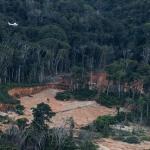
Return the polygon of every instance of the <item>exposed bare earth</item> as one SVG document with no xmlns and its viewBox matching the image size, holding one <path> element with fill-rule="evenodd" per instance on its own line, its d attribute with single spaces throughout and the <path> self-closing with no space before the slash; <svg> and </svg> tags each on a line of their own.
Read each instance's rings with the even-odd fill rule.
<svg viewBox="0 0 150 150">
<path fill-rule="evenodd" d="M 22 88 L 18 87 L 19 88 L 14 88 L 8 91 L 8 94 L 12 96 L 13 97 L 20 97 L 27 96 L 38 93 L 49 88 L 54 89 L 65 89 L 68 87 L 64 85 L 61 85 L 57 83 L 53 84 L 55 83 L 50 83 L 52 84 L 40 85 L 42 86 L 27 87 Z"/>
<path fill-rule="evenodd" d="M 123 142 L 110 139 L 101 139 L 101 140 L 96 142 L 99 146 L 100 147 L 99 150 L 150 150 L 150 142 L 143 142 L 140 144 L 130 144 Z"/>
<path fill-rule="evenodd" d="M 111 109 L 100 105 L 93 101 L 75 101 L 77 100 L 68 101 L 62 102 L 64 101 L 57 101 L 55 98 L 56 93 L 60 91 L 61 90 L 52 89 L 48 88 L 48 89 L 43 90 L 40 92 L 31 96 L 26 96 L 22 97 L 19 99 L 21 103 L 25 108 L 25 115 L 20 117 L 25 117 L 29 119 L 30 120 L 32 120 L 32 113 L 31 108 L 36 107 L 36 105 L 42 102 L 46 103 L 51 106 L 52 110 L 57 113 L 55 117 L 52 118 L 53 124 L 53 125 L 58 126 L 66 120 L 71 117 L 74 119 L 76 127 L 80 127 L 92 122 L 99 116 L 108 115 L 108 114 L 113 115 L 116 113 L 115 109 Z M 17 116 L 13 114 L 14 119 L 16 119 L 19 117 Z M 11 94 L 14 94 L 12 92 L 11 90 Z"/>
<path fill-rule="evenodd" d="M 94 102 L 92 103 L 87 106 L 87 104 L 86 103 L 81 106 L 79 106 L 81 108 L 78 108 L 78 105 L 77 107 L 71 110 L 63 112 L 61 112 L 57 114 L 56 115 L 53 119 L 53 120 L 55 124 L 56 125 L 61 123 L 62 119 L 66 120 L 67 118 L 72 117 L 73 117 L 73 118 L 75 122 L 76 127 L 81 127 L 93 122 L 98 116 L 101 116 L 110 114 L 110 115 L 114 114 L 114 110 L 109 109 L 105 107 L 101 106 Z M 72 102 L 73 106 L 75 102 Z"/>
<path fill-rule="evenodd" d="M 20 89 L 10 90 L 12 91 L 8 93 L 12 95 L 12 96 L 16 95 L 16 91 L 21 91 L 21 94 L 17 92 L 17 96 L 19 94 L 20 98 L 19 99 L 21 103 L 25 108 L 25 112 L 24 116 L 19 116 L 14 113 L 8 113 L 8 115 L 12 118 L 16 119 L 24 117 L 28 118 L 31 122 L 32 118 L 32 113 L 31 108 L 36 107 L 36 105 L 42 102 L 46 103 L 51 107 L 54 112 L 56 112 L 56 116 L 52 118 L 53 124 L 51 125 L 55 126 L 59 126 L 65 122 L 68 118 L 73 117 L 76 127 L 79 128 L 88 124 L 94 121 L 98 116 L 109 115 L 113 115 L 116 113 L 115 109 L 111 109 L 100 105 L 93 101 L 78 101 L 74 100 L 68 101 L 62 102 L 64 101 L 57 101 L 55 98 L 56 93 L 62 90 L 53 89 L 49 87 L 49 88 L 42 89 L 42 91 L 38 91 L 32 92 L 35 90 L 33 89 L 25 89 L 25 95 L 24 95 L 24 89 Z M 129 144 L 124 142 L 112 140 L 113 139 L 102 139 L 95 142 L 97 143 L 95 144 L 99 145 L 99 150 L 150 150 L 150 142 L 144 142 L 140 144 Z M 28 93 L 27 91 L 29 91 L 29 95 Z M 28 95 L 29 96 L 24 96 L 26 95 Z"/>
</svg>

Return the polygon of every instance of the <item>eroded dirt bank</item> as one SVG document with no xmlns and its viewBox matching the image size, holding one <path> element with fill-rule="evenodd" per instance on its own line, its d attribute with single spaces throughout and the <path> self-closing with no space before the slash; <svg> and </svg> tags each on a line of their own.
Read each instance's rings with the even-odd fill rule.
<svg viewBox="0 0 150 150">
<path fill-rule="evenodd" d="M 30 96 L 30 95 L 38 93 L 42 91 L 50 88 L 53 89 L 65 89 L 68 87 L 63 85 L 57 84 L 47 84 L 42 86 L 28 87 L 22 87 L 24 88 L 17 87 L 19 88 L 14 88 L 8 91 L 8 94 L 13 97 L 20 98 L 18 97 Z"/>
</svg>

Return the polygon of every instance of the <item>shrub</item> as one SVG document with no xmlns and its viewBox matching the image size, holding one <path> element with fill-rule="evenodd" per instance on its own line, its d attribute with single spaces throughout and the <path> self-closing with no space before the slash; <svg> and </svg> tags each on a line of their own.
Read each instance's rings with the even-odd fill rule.
<svg viewBox="0 0 150 150">
<path fill-rule="evenodd" d="M 1 84 L 0 87 L 0 102 L 6 104 L 17 104 L 20 102 L 18 100 L 12 97 L 8 94 L 8 90 L 12 88 L 14 86 L 12 85 L 5 85 Z"/>
<path fill-rule="evenodd" d="M 113 95 L 107 95 L 106 93 L 102 93 L 99 98 L 98 100 L 97 98 L 97 102 L 105 106 L 110 107 L 118 105 L 120 105 L 122 102 L 120 98 L 112 94 Z"/>
<path fill-rule="evenodd" d="M 72 92 L 70 91 L 58 92 L 55 97 L 57 100 L 68 100 L 72 98 L 80 100 L 84 101 L 82 100 L 89 100 L 93 99 L 96 95 L 97 91 L 95 90 L 90 90 L 86 88 L 87 89 L 82 89 L 76 90 Z"/>
<path fill-rule="evenodd" d="M 0 122 L 4 123 L 8 123 L 9 121 L 9 120 L 8 116 L 1 116 L 0 114 Z"/>
<path fill-rule="evenodd" d="M 17 106 L 16 104 L 16 113 L 20 115 L 23 115 L 24 113 L 24 108 L 25 110 L 24 106 L 20 105 L 19 103 Z"/>
<path fill-rule="evenodd" d="M 124 141 L 126 137 L 132 136 L 132 133 L 127 131 L 119 130 L 113 129 L 112 136 L 114 140 L 117 140 Z"/>
<path fill-rule="evenodd" d="M 94 98 L 95 98 L 95 97 L 97 93 L 97 91 L 95 90 L 91 90 L 87 88 L 85 89 L 80 89 L 72 92 L 72 94 L 75 99 L 82 100 L 90 100 Z"/>
<path fill-rule="evenodd" d="M 64 145 L 64 147 L 62 147 L 62 150 L 76 150 L 77 148 L 77 147 L 73 139 L 69 137 L 65 140 Z"/>
<path fill-rule="evenodd" d="M 97 131 L 101 132 L 101 134 L 102 132 L 104 136 L 107 136 L 109 133 L 110 129 L 110 125 L 115 124 L 116 121 L 115 120 L 113 116 L 101 116 L 103 117 L 98 117 L 95 122 L 95 124 Z"/>
<path fill-rule="evenodd" d="M 57 100 L 63 100 L 61 101 L 68 100 L 71 98 L 71 93 L 68 91 L 64 91 L 66 92 L 58 92 L 55 97 Z"/>
<path fill-rule="evenodd" d="M 136 136 L 129 136 L 125 138 L 124 141 L 125 142 L 132 144 L 136 144 L 140 143 L 140 139 Z"/>
<path fill-rule="evenodd" d="M 143 141 L 150 141 L 150 136 L 142 136 L 141 139 Z"/>
<path fill-rule="evenodd" d="M 118 122 L 121 122 L 125 120 L 125 113 L 123 112 L 121 112 L 115 116 L 115 120 Z"/>
<path fill-rule="evenodd" d="M 16 123 L 20 129 L 24 129 L 26 127 L 28 120 L 29 119 L 23 118 L 19 119 L 18 120 L 17 118 Z"/>
</svg>

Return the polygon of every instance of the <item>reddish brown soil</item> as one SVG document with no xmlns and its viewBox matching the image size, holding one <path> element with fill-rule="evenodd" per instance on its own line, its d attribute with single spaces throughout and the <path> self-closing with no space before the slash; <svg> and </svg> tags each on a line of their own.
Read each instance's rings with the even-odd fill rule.
<svg viewBox="0 0 150 150">
<path fill-rule="evenodd" d="M 56 93 L 61 90 L 51 89 L 52 88 L 45 89 L 38 93 L 36 89 L 36 94 L 31 95 L 33 93 L 35 93 L 31 91 L 34 91 L 33 88 L 28 88 L 30 89 L 25 88 L 27 89 L 16 89 L 9 91 L 9 94 L 14 95 L 14 93 L 18 92 L 19 94 L 20 90 L 22 95 L 24 95 L 25 94 L 21 92 L 24 91 L 26 95 L 30 95 L 31 96 L 26 96 L 22 97 L 19 99 L 21 103 L 25 108 L 25 115 L 21 117 L 25 117 L 29 119 L 30 120 L 32 120 L 32 113 L 31 108 L 36 107 L 36 105 L 42 102 L 46 103 L 51 107 L 53 111 L 57 113 L 55 117 L 52 119 L 53 123 L 53 125 L 58 126 L 56 125 L 60 126 L 66 120 L 71 117 L 73 117 L 74 121 L 75 121 L 76 127 L 80 127 L 92 122 L 93 121 L 99 116 L 101 116 L 110 114 L 112 115 L 116 113 L 115 109 L 106 108 L 106 107 L 100 105 L 93 101 L 75 101 L 77 100 L 68 101 L 62 102 L 64 101 L 57 101 L 55 98 Z M 14 118 L 16 119 L 19 117 L 14 115 Z M 28 92 L 29 90 L 29 94 Z"/>
<path fill-rule="evenodd" d="M 79 128 L 88 124 L 92 122 L 99 116 L 108 115 L 108 114 L 113 115 L 116 113 L 116 110 L 112 108 L 112 109 L 102 106 L 93 101 L 86 101 L 82 102 L 74 100 L 70 101 L 63 102 L 61 101 L 57 101 L 55 98 L 56 93 L 62 90 L 57 90 L 57 87 L 51 85 L 49 86 L 29 88 L 16 88 L 9 91 L 9 94 L 13 96 L 20 96 L 19 101 L 20 99 L 21 104 L 25 106 L 25 112 L 24 116 L 19 116 L 13 113 L 8 115 L 12 118 L 16 119 L 24 117 L 28 118 L 31 122 L 32 118 L 32 113 L 31 108 L 42 102 L 46 103 L 51 107 L 54 112 L 56 112 L 56 116 L 52 118 L 53 124 L 50 125 L 54 126 L 59 126 L 63 125 L 66 120 L 70 117 L 73 117 L 76 127 Z M 102 139 L 96 142 L 99 146 L 99 150 L 150 150 L 150 142 L 144 142 L 140 144 L 130 144 L 119 141 L 117 141 L 110 139 Z"/>
<path fill-rule="evenodd" d="M 68 118 L 73 117 L 73 118 L 75 122 L 75 126 L 78 128 L 82 127 L 88 124 L 93 122 L 98 116 L 108 115 L 108 114 L 112 115 L 115 114 L 115 110 L 114 109 L 110 109 L 99 105 L 96 103 L 94 102 L 88 105 L 85 104 L 85 106 L 81 106 L 80 108 L 76 108 L 65 112 L 61 112 L 57 114 L 56 115 L 53 119 L 54 125 L 56 126 L 64 123 L 62 122 Z M 74 103 L 73 101 L 72 104 Z"/>
<path fill-rule="evenodd" d="M 48 84 L 46 85 L 33 87 L 15 88 L 8 91 L 8 94 L 12 96 L 13 97 L 17 97 L 15 98 L 26 96 L 30 96 L 30 95 L 38 93 L 44 90 L 49 88 L 56 89 L 64 89 L 68 88 L 64 85 L 56 84 Z"/>
<path fill-rule="evenodd" d="M 11 111 L 15 110 L 15 109 L 14 105 L 10 104 L 1 104 L 0 102 L 0 111 L 3 112 Z"/>
</svg>

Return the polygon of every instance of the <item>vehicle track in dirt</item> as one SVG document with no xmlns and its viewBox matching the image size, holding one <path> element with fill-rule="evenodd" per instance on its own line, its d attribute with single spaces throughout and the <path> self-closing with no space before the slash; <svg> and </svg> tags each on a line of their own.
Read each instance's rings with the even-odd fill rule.
<svg viewBox="0 0 150 150">
<path fill-rule="evenodd" d="M 21 105 L 23 105 L 25 108 L 25 114 L 22 116 L 15 116 L 14 114 L 14 118 L 17 119 L 21 117 L 25 117 L 31 121 L 32 119 L 32 112 L 31 108 L 36 107 L 36 105 L 42 102 L 43 102 L 49 105 L 56 114 L 52 119 L 53 124 L 56 126 L 60 125 L 66 120 L 72 116 L 75 122 L 77 128 L 78 127 L 79 128 L 93 122 L 98 116 L 109 115 L 114 115 L 116 112 L 115 108 L 108 108 L 100 105 L 94 101 L 80 101 L 76 100 L 64 101 L 59 101 L 55 99 L 55 97 L 56 93 L 62 91 L 57 89 L 48 88 L 43 90 L 42 91 L 29 96 L 24 96 L 19 98 Z M 16 94 L 14 93 L 10 93 L 14 95 Z"/>
<path fill-rule="evenodd" d="M 73 117 L 75 124 L 76 129 L 78 130 L 82 127 L 88 125 L 88 124 L 93 122 L 98 116 L 110 115 L 114 115 L 117 113 L 116 112 L 115 108 L 108 108 L 104 106 L 102 106 L 98 104 L 94 101 L 79 101 L 75 100 L 65 101 L 59 101 L 55 99 L 55 97 L 56 93 L 61 91 L 63 90 L 54 89 L 50 88 L 46 88 L 46 89 L 40 91 L 33 94 L 30 93 L 29 96 L 23 96 L 19 98 L 20 102 L 25 108 L 25 113 L 23 116 L 19 116 L 15 114 L 11 114 L 11 117 L 15 119 L 21 118 L 23 117 L 28 118 L 31 122 L 32 118 L 32 113 L 31 108 L 36 107 L 36 105 L 42 102 L 43 102 L 49 105 L 56 114 L 52 119 L 53 124 L 52 122 L 51 126 L 59 126 L 63 125 L 66 120 L 71 117 Z M 99 146 L 99 150 L 149 150 L 150 148 L 150 143 L 148 142 L 144 142 L 140 144 L 130 144 L 119 141 L 115 141 L 111 139 L 102 139 L 95 142 Z M 22 88 L 19 90 L 23 92 Z M 10 94 L 14 94 L 16 93 L 12 93 Z"/>
</svg>

